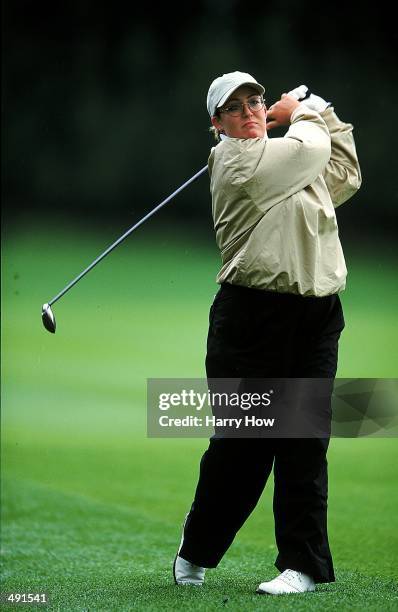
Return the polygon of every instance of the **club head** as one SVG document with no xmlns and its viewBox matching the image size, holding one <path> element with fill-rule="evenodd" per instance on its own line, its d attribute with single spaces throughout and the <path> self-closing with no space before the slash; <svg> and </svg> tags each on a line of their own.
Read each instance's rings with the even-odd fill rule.
<svg viewBox="0 0 398 612">
<path fill-rule="evenodd" d="M 42 321 L 44 326 L 49 332 L 54 333 L 55 333 L 56 327 L 56 323 L 55 318 L 50 305 L 46 303 L 42 307 Z"/>
</svg>

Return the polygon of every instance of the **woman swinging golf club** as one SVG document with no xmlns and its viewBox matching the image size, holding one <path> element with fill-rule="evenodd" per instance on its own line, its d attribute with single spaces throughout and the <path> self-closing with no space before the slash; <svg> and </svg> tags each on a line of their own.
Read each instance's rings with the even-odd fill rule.
<svg viewBox="0 0 398 612">
<path fill-rule="evenodd" d="M 212 149 L 209 160 L 214 227 L 223 264 L 217 277 L 220 288 L 211 307 L 206 360 L 207 379 L 256 380 L 272 377 L 334 379 L 337 367 L 338 340 L 345 325 L 339 294 L 345 287 L 346 267 L 338 233 L 335 208 L 350 198 L 360 188 L 361 178 L 351 125 L 340 121 L 331 105 L 302 85 L 284 95 L 267 110 L 263 98 L 264 88 L 248 73 L 232 72 L 216 78 L 208 90 L 207 107 L 218 144 Z M 175 583 L 201 585 L 204 581 L 206 568 L 216 567 L 259 500 L 272 469 L 275 483 L 273 506 L 278 553 L 275 564 L 281 575 L 259 584 L 257 592 L 263 594 L 301 593 L 314 590 L 316 584 L 335 581 L 327 531 L 327 459 L 328 437 L 256 438 L 226 438 L 214 436 L 201 460 L 199 478 L 193 502 L 185 520 L 181 542 L 173 567 Z M 282 126 L 289 126 L 285 137 L 268 139 L 267 130 Z"/>
</svg>

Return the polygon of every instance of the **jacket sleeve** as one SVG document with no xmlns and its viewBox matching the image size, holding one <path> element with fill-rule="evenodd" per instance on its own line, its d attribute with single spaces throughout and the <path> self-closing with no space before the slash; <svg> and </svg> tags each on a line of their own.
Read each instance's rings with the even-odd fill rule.
<svg viewBox="0 0 398 612">
<path fill-rule="evenodd" d="M 333 107 L 329 107 L 321 115 L 328 127 L 331 139 L 331 157 L 323 172 L 324 178 L 334 206 L 336 207 L 348 200 L 360 188 L 362 179 L 353 136 L 353 126 L 348 123 L 343 123 L 337 116 L 334 111 Z"/>
<path fill-rule="evenodd" d="M 284 137 L 265 140 L 263 152 L 259 155 L 249 150 L 258 146 L 253 139 L 246 142 L 247 151 L 241 162 L 239 177 L 242 186 L 257 207 L 263 213 L 289 197 L 312 184 L 324 171 L 329 161 L 331 152 L 331 144 L 329 131 L 326 124 L 319 114 L 301 105 L 292 113 L 291 124 L 288 131 Z"/>
</svg>

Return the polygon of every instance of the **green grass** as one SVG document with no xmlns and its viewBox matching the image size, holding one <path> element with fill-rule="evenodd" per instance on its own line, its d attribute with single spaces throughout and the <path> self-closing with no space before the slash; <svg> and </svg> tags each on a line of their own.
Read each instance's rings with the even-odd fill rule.
<svg viewBox="0 0 398 612">
<path fill-rule="evenodd" d="M 398 455 L 396 439 L 332 439 L 329 455 L 330 477 L 329 526 L 337 583 L 320 586 L 314 594 L 268 598 L 253 594 L 258 583 L 275 575 L 271 480 L 259 504 L 217 569 L 208 572 L 205 588 L 174 587 L 171 577 L 171 565 L 180 536 L 180 526 L 193 495 L 200 457 L 207 444 L 205 439 L 147 439 L 146 434 L 146 377 L 203 378 L 208 307 L 217 288 L 214 281 L 218 266 L 217 250 L 189 237 L 177 239 L 169 233 L 147 244 L 142 233 L 118 249 L 53 308 L 59 325 L 55 336 L 41 328 L 40 305 L 54 295 L 113 240 L 56 237 L 54 231 L 47 234 L 30 232 L 7 240 L 3 251 L 2 520 L 2 591 L 47 591 L 53 610 L 258 610 L 262 609 L 311 610 L 398 610 L 396 509 L 398 505 L 396 470 Z M 394 264 L 378 259 L 349 256 L 349 286 L 343 298 L 347 326 L 341 341 L 339 376 L 344 377 L 396 377 L 397 300 Z"/>
</svg>

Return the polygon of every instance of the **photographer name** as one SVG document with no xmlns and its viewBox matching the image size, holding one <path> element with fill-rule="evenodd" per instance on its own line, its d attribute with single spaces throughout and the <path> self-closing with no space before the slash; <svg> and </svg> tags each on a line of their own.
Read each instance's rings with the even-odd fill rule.
<svg viewBox="0 0 398 612">
<path fill-rule="evenodd" d="M 261 418 L 247 415 L 243 418 L 217 418 L 213 416 L 206 416 L 205 418 L 189 415 L 179 418 L 170 417 L 166 415 L 162 415 L 159 419 L 159 425 L 162 427 L 177 427 L 181 428 L 202 427 L 219 427 L 239 429 L 241 426 L 246 427 L 273 427 L 275 422 L 275 418 Z"/>
</svg>

